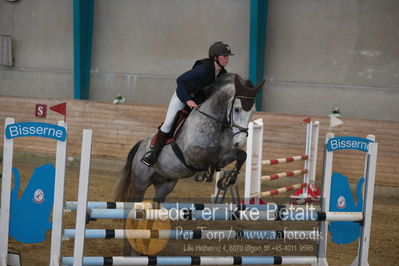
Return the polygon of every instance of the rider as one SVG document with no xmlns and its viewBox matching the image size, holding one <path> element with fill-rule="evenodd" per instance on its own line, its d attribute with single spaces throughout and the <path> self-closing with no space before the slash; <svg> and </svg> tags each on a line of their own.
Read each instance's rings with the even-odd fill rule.
<svg viewBox="0 0 399 266">
<path fill-rule="evenodd" d="M 177 88 L 170 101 L 165 120 L 159 129 L 157 133 L 153 149 L 142 158 L 141 162 L 148 166 L 152 166 L 156 162 L 157 158 L 163 147 L 167 137 L 171 130 L 176 113 L 186 107 L 193 109 L 206 100 L 207 96 L 203 89 L 215 81 L 216 77 L 217 77 L 228 72 L 225 69 L 229 61 L 229 56 L 233 55 L 229 46 L 221 41 L 217 41 L 209 47 L 208 58 L 196 61 L 192 69 L 184 73 L 177 78 Z"/>
</svg>

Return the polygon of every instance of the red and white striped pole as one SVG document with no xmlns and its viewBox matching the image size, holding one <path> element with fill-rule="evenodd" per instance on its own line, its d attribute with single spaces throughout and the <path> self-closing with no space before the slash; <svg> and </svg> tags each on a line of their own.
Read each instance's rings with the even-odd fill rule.
<svg viewBox="0 0 399 266">
<path fill-rule="evenodd" d="M 291 156 L 293 157 L 279 158 L 275 159 L 267 160 L 262 161 L 262 165 L 273 165 L 281 163 L 288 163 L 296 161 L 306 160 L 308 159 L 308 155 L 304 154 L 306 155 Z"/>
<path fill-rule="evenodd" d="M 308 169 L 303 169 L 301 170 L 295 170 L 281 173 L 270 175 L 262 176 L 261 178 L 261 182 L 265 182 L 271 180 L 278 179 L 284 177 L 289 177 L 303 174 L 308 173 Z"/>
<path fill-rule="evenodd" d="M 260 196 L 264 197 L 271 196 L 287 192 L 295 190 L 295 189 L 299 189 L 307 186 L 307 184 L 305 183 L 299 183 L 301 184 L 297 184 L 280 188 L 268 191 L 262 192 L 261 191 Z"/>
</svg>

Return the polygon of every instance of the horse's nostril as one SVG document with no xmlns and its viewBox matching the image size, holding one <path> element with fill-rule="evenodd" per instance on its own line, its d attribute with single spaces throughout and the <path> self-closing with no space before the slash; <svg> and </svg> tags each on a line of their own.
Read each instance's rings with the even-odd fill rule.
<svg viewBox="0 0 399 266">
<path fill-rule="evenodd" d="M 235 147 L 238 147 L 239 145 L 239 143 L 237 141 L 235 144 Z"/>
</svg>

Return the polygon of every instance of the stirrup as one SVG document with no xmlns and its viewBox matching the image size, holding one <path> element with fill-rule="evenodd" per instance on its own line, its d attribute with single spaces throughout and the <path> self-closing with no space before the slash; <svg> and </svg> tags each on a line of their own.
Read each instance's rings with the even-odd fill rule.
<svg viewBox="0 0 399 266">
<path fill-rule="evenodd" d="M 145 165 L 148 167 L 150 167 L 155 164 L 156 160 L 155 155 L 153 150 L 151 150 L 144 154 L 144 155 L 140 161 Z M 154 159 L 150 158 L 150 156 L 154 156 Z"/>
</svg>

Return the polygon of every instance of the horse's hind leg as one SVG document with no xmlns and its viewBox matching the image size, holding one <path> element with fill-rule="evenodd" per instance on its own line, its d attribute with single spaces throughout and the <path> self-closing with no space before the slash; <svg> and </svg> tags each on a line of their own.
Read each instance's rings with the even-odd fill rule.
<svg viewBox="0 0 399 266">
<path fill-rule="evenodd" d="M 146 188 L 144 189 L 142 188 L 132 187 L 131 193 L 127 199 L 125 199 L 129 202 L 139 202 L 143 201 L 146 190 Z"/>
<path fill-rule="evenodd" d="M 129 193 L 127 197 L 127 201 L 130 202 L 140 202 L 144 200 L 144 197 L 148 187 L 152 185 L 151 174 L 151 173 L 143 171 L 141 175 L 137 175 L 136 173 L 133 173 L 131 177 L 131 188 Z"/>
<path fill-rule="evenodd" d="M 154 182 L 155 192 L 154 201 L 159 202 L 165 202 L 167 196 L 174 188 L 177 183 L 178 179 L 167 179 L 169 180 L 161 181 L 156 181 Z"/>
</svg>

